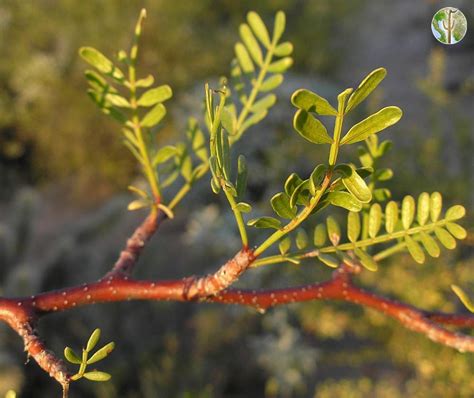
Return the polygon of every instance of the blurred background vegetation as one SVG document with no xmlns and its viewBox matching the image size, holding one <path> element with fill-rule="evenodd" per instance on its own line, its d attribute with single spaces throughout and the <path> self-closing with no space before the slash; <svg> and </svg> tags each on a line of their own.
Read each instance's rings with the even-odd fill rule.
<svg viewBox="0 0 474 398">
<path fill-rule="evenodd" d="M 292 133 L 290 94 L 302 86 L 331 97 L 340 89 L 357 84 L 370 70 L 383 65 L 389 73 L 380 93 L 354 120 L 383 105 L 399 105 L 406 115 L 388 134 L 396 144 L 385 165 L 394 168 L 395 178 L 388 184 L 394 196 L 440 190 L 448 203 L 462 203 L 468 208 L 468 238 L 459 248 L 420 267 L 404 254 L 382 265 L 376 274 L 363 273 L 362 284 L 427 309 L 464 311 L 448 287 L 454 282 L 474 293 L 473 209 L 474 205 L 474 113 L 474 36 L 469 30 L 462 42 L 450 48 L 439 44 L 430 33 L 431 16 L 444 5 L 457 6 L 473 22 L 474 6 L 470 0 L 445 2 L 432 1 L 346 0 L 185 1 L 51 0 L 0 0 L 0 277 L 1 295 L 25 295 L 99 278 L 111 265 L 126 238 L 143 214 L 127 214 L 125 187 L 138 175 L 132 158 L 120 142 L 117 126 L 97 111 L 85 93 L 84 65 L 76 54 L 80 45 L 92 45 L 110 56 L 129 45 L 132 28 L 141 6 L 148 9 L 141 54 L 142 74 L 152 73 L 175 90 L 171 111 L 158 137 L 162 143 L 181 137 L 187 116 L 199 115 L 203 84 L 227 73 L 239 24 L 253 8 L 269 23 L 278 9 L 287 11 L 287 38 L 295 44 L 295 65 L 279 92 L 279 101 L 269 117 L 239 143 L 238 150 L 248 154 L 252 171 L 249 196 L 260 212 L 267 211 L 266 204 L 290 169 L 306 175 L 323 156 Z M 197 304 L 149 303 L 125 303 L 82 309 L 46 318 L 40 330 L 57 353 L 66 345 L 79 346 L 95 327 L 100 327 L 107 339 L 117 341 L 118 347 L 105 364 L 114 381 L 107 383 L 76 383 L 70 397 L 181 397 L 474 397 L 474 357 L 432 343 L 377 313 L 346 304 L 317 302 L 270 310 L 264 316 L 248 309 Z M 211 271 L 237 249 L 239 241 L 229 212 L 202 181 L 179 209 L 176 220 L 165 225 L 142 258 L 138 277 L 174 278 Z M 0 396 L 13 387 L 24 397 L 57 397 L 56 385 L 34 364 L 23 365 L 21 341 L 4 326 L 0 327 Z M 286 265 L 249 272 L 239 283 L 243 286 L 281 286 L 326 279 L 329 272 L 317 263 L 298 266 Z M 356 160 L 356 153 L 343 153 L 348 160 Z"/>
</svg>

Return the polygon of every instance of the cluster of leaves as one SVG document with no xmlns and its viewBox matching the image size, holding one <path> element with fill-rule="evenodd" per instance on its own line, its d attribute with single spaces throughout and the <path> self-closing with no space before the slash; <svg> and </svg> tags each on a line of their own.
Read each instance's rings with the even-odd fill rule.
<svg viewBox="0 0 474 398">
<path fill-rule="evenodd" d="M 89 338 L 85 348 L 82 349 L 82 355 L 80 356 L 75 353 L 70 347 L 66 347 L 64 351 L 64 355 L 67 360 L 68 361 L 73 364 L 79 365 L 79 369 L 77 373 L 72 376 L 70 380 L 75 381 L 84 378 L 93 381 L 101 382 L 110 380 L 111 375 L 105 372 L 95 370 L 88 371 L 87 367 L 104 359 L 115 349 L 115 343 L 111 342 L 99 349 L 94 354 L 90 355 L 96 346 L 100 338 L 101 333 L 100 329 L 95 329 Z"/>
</svg>

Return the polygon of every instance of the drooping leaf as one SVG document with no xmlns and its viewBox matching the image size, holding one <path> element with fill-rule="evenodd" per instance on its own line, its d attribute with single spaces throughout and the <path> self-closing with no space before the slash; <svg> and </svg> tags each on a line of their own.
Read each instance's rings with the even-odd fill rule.
<svg viewBox="0 0 474 398">
<path fill-rule="evenodd" d="M 419 235 L 420 237 L 421 242 L 423 246 L 429 255 L 436 258 L 439 257 L 440 253 L 440 249 L 433 237 L 423 231 L 421 231 Z"/>
<path fill-rule="evenodd" d="M 259 217 L 261 218 L 252 219 L 247 222 L 247 225 L 252 226 L 258 228 L 268 228 L 279 229 L 281 225 L 281 222 L 277 219 L 270 217 Z"/>
<path fill-rule="evenodd" d="M 295 216 L 297 211 L 296 207 L 290 207 L 290 199 L 286 193 L 281 192 L 274 195 L 271 199 L 271 205 L 276 214 L 283 218 L 291 219 Z"/>
<path fill-rule="evenodd" d="M 368 270 L 374 272 L 378 270 L 378 265 L 372 256 L 371 256 L 362 250 L 358 248 L 357 247 L 354 251 L 356 255 L 359 259 L 362 265 Z"/>
<path fill-rule="evenodd" d="M 385 129 L 398 122 L 402 115 L 401 109 L 395 106 L 389 106 L 372 115 L 353 126 L 343 138 L 340 143 L 342 145 L 351 144 L 362 141 L 368 137 Z"/>
<path fill-rule="evenodd" d="M 418 243 L 409 235 L 405 235 L 405 242 L 408 250 L 413 259 L 418 263 L 424 263 L 425 259 L 425 255 L 422 249 Z"/>
<path fill-rule="evenodd" d="M 442 197 L 440 193 L 438 192 L 433 192 L 430 197 L 430 217 L 432 222 L 436 222 L 438 220 L 441 213 L 442 207 Z"/>
<path fill-rule="evenodd" d="M 395 201 L 391 201 L 386 205 L 385 212 L 385 227 L 386 231 L 390 234 L 393 233 L 397 224 L 399 215 L 398 205 Z"/>
<path fill-rule="evenodd" d="M 444 246 L 448 249 L 453 250 L 456 246 L 456 241 L 450 233 L 444 229 L 440 227 L 435 227 L 434 231 L 437 238 L 441 243 Z"/>
<path fill-rule="evenodd" d="M 172 97 L 172 90 L 170 86 L 166 85 L 164 85 L 148 90 L 141 96 L 137 103 L 140 106 L 145 106 L 145 107 L 154 105 L 158 103 L 162 103 Z"/>
<path fill-rule="evenodd" d="M 415 201 L 413 197 L 409 195 L 405 196 L 402 202 L 401 216 L 403 228 L 405 229 L 409 229 L 414 219 L 415 211 Z"/>
<path fill-rule="evenodd" d="M 380 229 L 382 218 L 382 210 L 381 206 L 377 203 L 376 203 L 371 206 L 369 213 L 369 226 L 368 230 L 370 238 L 375 238 L 377 235 Z"/>
<path fill-rule="evenodd" d="M 327 231 L 329 239 L 334 246 L 337 246 L 340 240 L 341 234 L 341 230 L 339 225 L 335 219 L 331 216 L 327 217 L 326 222 Z"/>
<path fill-rule="evenodd" d="M 319 253 L 321 254 L 318 254 L 318 259 L 324 264 L 332 268 L 337 268 L 339 264 L 339 263 L 338 259 L 328 254 L 323 253 Z"/>
<path fill-rule="evenodd" d="M 359 213 L 357 212 L 350 211 L 348 214 L 348 222 L 347 231 L 348 237 L 350 242 L 356 242 L 360 235 L 361 229 L 361 225 Z"/>
<path fill-rule="evenodd" d="M 360 202 L 365 203 L 369 203 L 372 199 L 372 193 L 363 179 L 355 170 L 352 170 L 352 173 L 348 176 L 342 178 L 342 181 L 347 190 Z"/>
<path fill-rule="evenodd" d="M 362 208 L 362 203 L 356 199 L 353 195 L 347 192 L 335 191 L 336 192 L 331 192 L 327 195 L 326 199 L 333 205 L 344 208 L 348 210 L 354 212 L 359 212 Z"/>
<path fill-rule="evenodd" d="M 446 229 L 457 239 L 461 240 L 466 238 L 467 236 L 467 231 L 463 227 L 458 224 L 450 222 L 449 222 L 447 223 L 446 224 Z"/>
<path fill-rule="evenodd" d="M 265 47 L 269 48 L 271 45 L 270 37 L 267 29 L 260 16 L 256 12 L 252 11 L 247 14 L 247 21 L 255 35 L 262 43 Z"/>
<path fill-rule="evenodd" d="M 353 92 L 348 101 L 345 112 L 347 113 L 353 109 L 365 99 L 380 83 L 385 77 L 387 72 L 386 72 L 385 68 L 378 68 L 370 73 L 359 85 L 357 89 Z"/>
<path fill-rule="evenodd" d="M 240 36 L 247 49 L 255 63 L 261 66 L 263 62 L 262 52 L 260 46 L 250 28 L 247 24 L 241 24 L 239 30 Z"/>
<path fill-rule="evenodd" d="M 331 137 L 329 136 L 325 127 L 320 121 L 304 110 L 300 109 L 296 113 L 294 117 L 293 124 L 295 129 L 302 137 L 311 142 L 317 144 L 323 144 L 327 143 L 331 144 L 333 141 Z"/>
<path fill-rule="evenodd" d="M 320 115 L 328 115 L 335 116 L 337 115 L 337 111 L 326 99 L 311 91 L 304 89 L 299 89 L 292 94 L 291 100 L 292 104 L 298 108 L 302 109 L 308 112 L 312 112 L 316 113 Z"/>
<path fill-rule="evenodd" d="M 143 127 L 152 127 L 159 123 L 163 118 L 166 114 L 166 109 L 163 104 L 159 103 L 150 110 L 143 118 L 140 123 Z"/>
</svg>

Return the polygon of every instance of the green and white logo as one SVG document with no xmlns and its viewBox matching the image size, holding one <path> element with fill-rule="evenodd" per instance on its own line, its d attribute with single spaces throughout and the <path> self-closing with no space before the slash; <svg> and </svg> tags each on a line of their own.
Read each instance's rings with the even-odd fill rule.
<svg viewBox="0 0 474 398">
<path fill-rule="evenodd" d="M 465 36 L 467 29 L 467 21 L 465 16 L 459 9 L 451 7 L 445 7 L 436 12 L 432 19 L 431 28 L 433 34 L 440 43 L 451 45 L 460 42 Z"/>
</svg>

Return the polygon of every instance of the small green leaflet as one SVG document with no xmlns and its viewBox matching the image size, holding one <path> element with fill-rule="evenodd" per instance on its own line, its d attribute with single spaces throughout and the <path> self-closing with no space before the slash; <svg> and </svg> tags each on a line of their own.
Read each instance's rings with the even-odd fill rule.
<svg viewBox="0 0 474 398">
<path fill-rule="evenodd" d="M 347 113 L 353 109 L 365 99 L 380 83 L 385 77 L 387 73 L 386 68 L 378 68 L 370 73 L 359 85 L 357 89 L 353 92 L 348 101 L 345 112 Z"/>
<path fill-rule="evenodd" d="M 291 100 L 292 104 L 298 108 L 302 109 L 308 112 L 312 112 L 316 113 L 320 115 L 328 115 L 335 116 L 337 115 L 337 111 L 326 99 L 311 91 L 306 89 L 299 89 L 292 94 Z"/>
<path fill-rule="evenodd" d="M 329 136 L 325 127 L 321 122 L 306 111 L 301 109 L 295 113 L 293 124 L 295 129 L 302 137 L 311 142 L 317 144 L 331 144 L 333 141 L 331 137 Z"/>
</svg>

